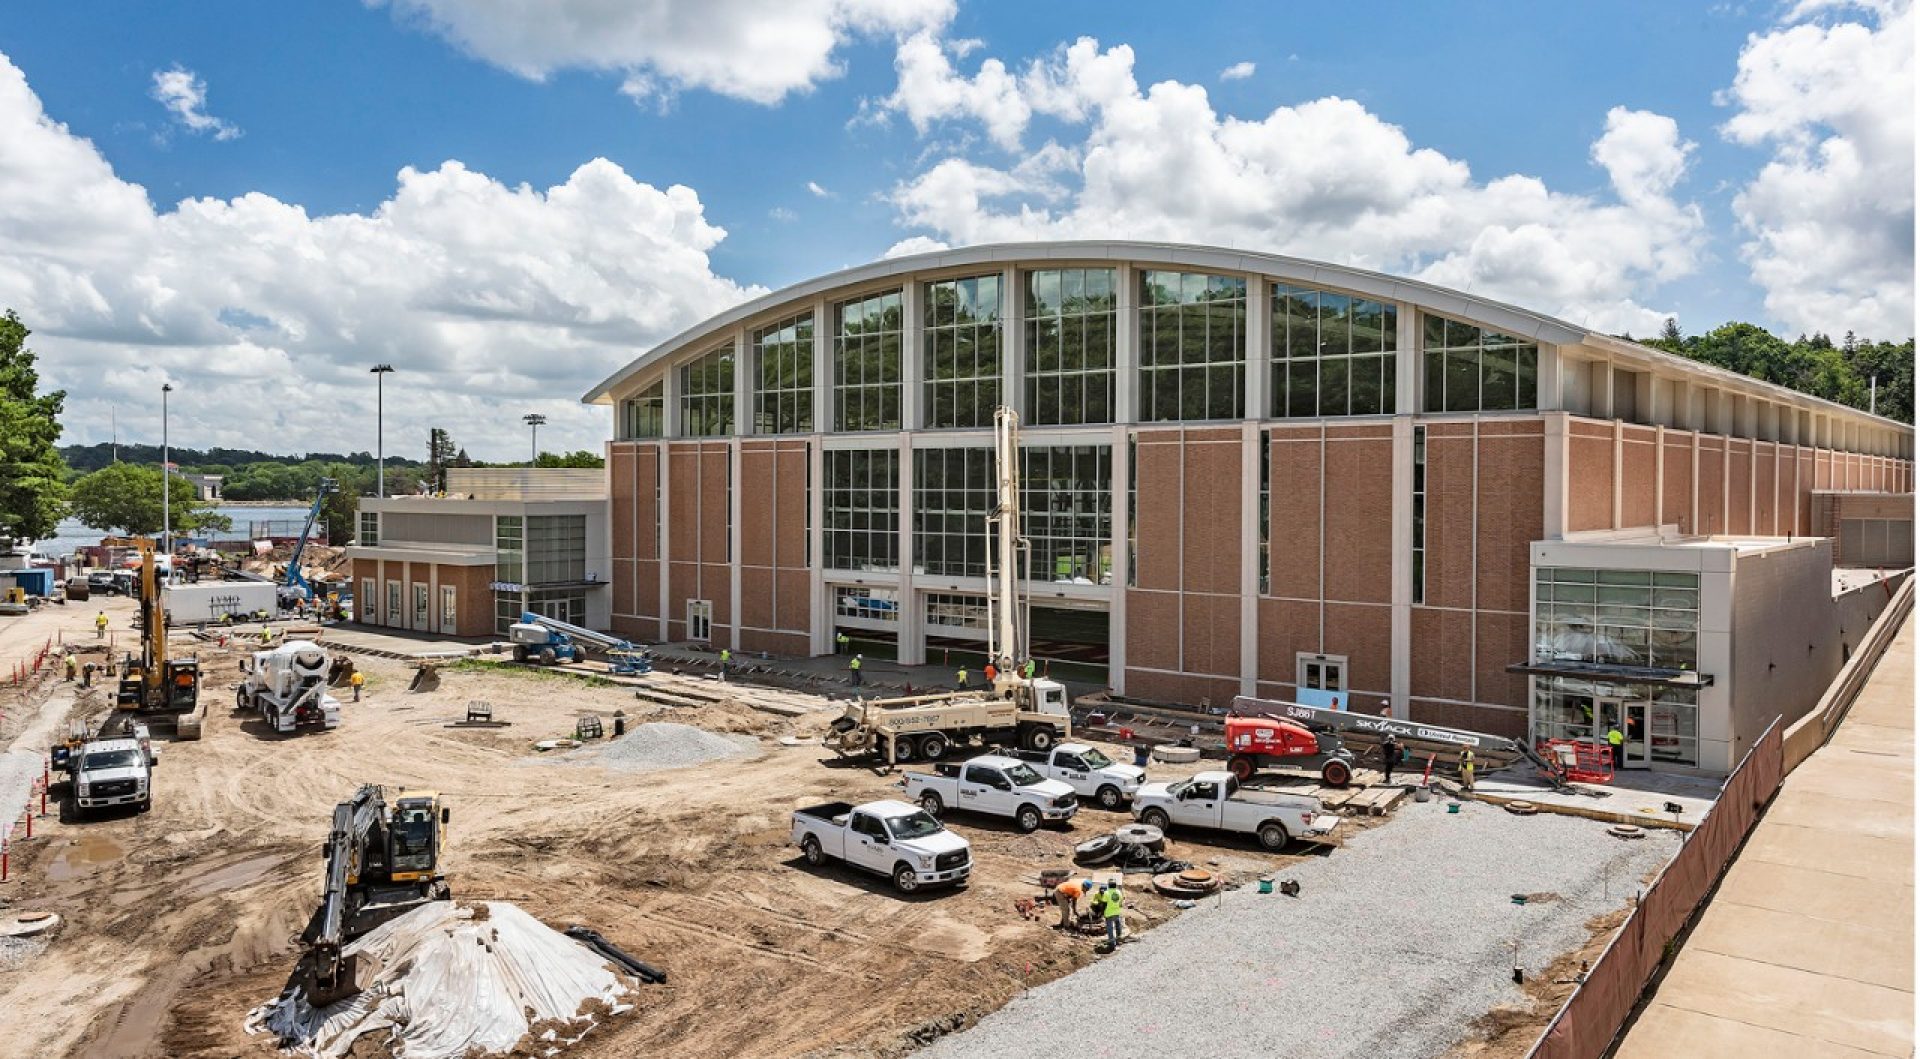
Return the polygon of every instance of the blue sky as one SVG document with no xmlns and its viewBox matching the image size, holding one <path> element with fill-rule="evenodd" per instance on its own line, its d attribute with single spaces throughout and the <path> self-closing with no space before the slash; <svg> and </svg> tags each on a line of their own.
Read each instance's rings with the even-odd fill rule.
<svg viewBox="0 0 1920 1059">
<path fill-rule="evenodd" d="M 530 59 L 513 51 L 531 31 L 515 0 L 401 0 L 400 9 L 349 2 L 281 4 L 17 3 L 0 29 L 0 49 L 50 120 L 90 143 L 118 183 L 143 188 L 163 220 L 181 199 L 265 196 L 316 217 L 374 215 L 393 200 L 402 167 L 431 173 L 450 160 L 501 185 L 547 192 L 597 156 L 649 191 L 682 184 L 696 194 L 698 220 L 727 234 L 687 240 L 706 270 L 654 293 L 674 308 L 608 338 L 565 326 L 554 340 L 585 363 L 552 379 L 511 368 L 513 342 L 556 323 L 533 311 L 483 359 L 448 349 L 424 366 L 457 365 L 476 382 L 421 415 L 452 418 L 484 448 L 514 444 L 486 407 L 495 394 L 564 404 L 628 356 L 736 297 L 877 257 L 910 237 L 955 244 L 1027 230 L 1013 215 L 1018 203 L 1052 211 L 1061 232 L 1103 231 L 1110 212 L 1120 234 L 1177 232 L 1189 204 L 1162 173 L 1121 173 L 1120 185 L 1159 186 L 1118 203 L 1089 191 L 1102 144 L 1125 153 L 1121 97 L 1081 92 L 1085 115 L 1035 103 L 1014 144 L 995 142 L 988 122 L 1012 97 L 956 103 L 950 94 L 907 100 L 895 59 L 914 33 L 934 42 L 950 62 L 943 93 L 997 59 L 1018 78 L 1036 59 L 1064 71 L 1061 49 L 1082 36 L 1098 41 L 1097 55 L 1125 45 L 1140 98 L 1166 80 L 1204 89 L 1211 122 L 1255 121 L 1332 96 L 1357 105 L 1249 153 L 1261 165 L 1341 184 L 1341 163 L 1362 176 L 1403 165 L 1410 186 L 1448 206 L 1449 233 L 1341 235 L 1373 215 L 1326 216 L 1313 198 L 1273 205 L 1269 218 L 1205 214 L 1194 241 L 1237 242 L 1469 284 L 1543 310 L 1642 333 L 1669 311 L 1691 332 L 1743 318 L 1784 330 L 1857 328 L 1884 337 L 1911 318 L 1911 42 L 1907 4 L 1823 5 L 1805 16 L 1769 4 L 1567 3 L 1208 4 L 1201 9 L 1103 3 L 969 4 L 879 26 L 835 25 L 829 74 L 802 77 L 766 103 L 738 86 L 766 56 L 717 44 L 718 73 L 665 70 L 644 42 L 621 54 L 613 26 L 555 35 Z M 219 329 L 146 324 L 152 313 L 114 307 L 88 318 L 39 284 L 0 282 L 0 300 L 27 315 L 57 379 L 89 410 L 114 393 L 90 390 L 89 370 L 134 347 L 221 349 Z M 1905 127 L 1908 155 L 1890 219 L 1779 215 L 1816 194 L 1755 188 L 1763 167 L 1785 156 L 1811 179 L 1830 177 L 1806 147 L 1834 138 L 1877 144 L 1876 130 Z M 315 307 L 276 305 L 272 291 L 223 291 L 203 301 L 211 318 L 276 320 L 276 327 L 227 334 L 240 375 L 316 365 L 315 385 L 354 386 L 342 365 L 381 352 L 371 311 L 347 348 L 313 339 Z M 1822 222 L 1848 240 L 1847 223 L 1872 225 L 1886 276 L 1816 301 L 1784 294 L 1793 233 Z M 1869 102 L 1794 110 L 1755 80 L 1747 99 L 1732 91 L 1745 60 L 1759 77 L 1790 84 L 1870 70 L 1910 79 L 1882 113 Z M 1496 251 L 1476 231 L 1518 200 L 1485 184 L 1512 174 L 1536 179 L 1556 202 L 1540 205 L 1543 232 L 1494 222 L 1516 249 Z M 178 68 L 205 90 L 199 111 L 239 131 L 229 139 L 190 129 L 155 96 L 156 73 Z M 939 172 L 1003 196 L 969 215 L 927 206 L 913 194 Z M 1602 138 L 1664 171 L 1636 192 L 1595 159 Z M 1501 286 L 1523 263 L 1500 253 L 1595 259 L 1564 277 Z M 1368 137 L 1397 128 L 1407 149 L 1343 159 L 1342 121 Z M 591 445 L 602 421 L 567 407 L 556 440 Z M 322 421 L 290 416 L 276 426 L 281 436 L 324 447 Z M 730 0 L 678 9 L 751 20 L 762 0 Z M 796 0 L 769 8 L 798 19 L 860 0 Z M 233 444 L 242 432 L 209 419 L 184 431 Z M 1192 197 L 1289 179 L 1253 174 Z M 1017 174 L 1050 143 L 1067 159 Z M 1735 141 L 1722 127 L 1744 112 L 1757 129 Z M 1438 157 L 1472 171 L 1465 180 L 1431 173 Z M 656 87 L 637 102 L 619 89 L 636 76 Z M 577 286 L 555 296 L 578 309 L 597 305 Z M 1835 53 L 1809 73 L 1790 64 L 1815 51 Z M 569 255 L 563 236 L 528 251 Z M 1222 81 L 1222 69 L 1253 62 L 1250 76 Z M 1743 248 L 1780 235 L 1772 255 Z M 543 79 L 508 67 L 544 64 Z M 1220 172 L 1241 168 L 1229 147 Z M 206 276 L 166 281 L 194 289 Z"/>
</svg>

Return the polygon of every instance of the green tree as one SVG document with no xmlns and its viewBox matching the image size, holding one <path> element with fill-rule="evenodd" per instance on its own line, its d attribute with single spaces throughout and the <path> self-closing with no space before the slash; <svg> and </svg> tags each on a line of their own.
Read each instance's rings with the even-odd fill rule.
<svg viewBox="0 0 1920 1059">
<path fill-rule="evenodd" d="M 81 478 L 72 488 L 73 511 L 83 524 L 104 531 L 119 530 L 128 535 L 151 536 L 163 530 L 162 479 L 159 469 L 148 465 L 123 463 L 110 465 Z M 168 484 L 167 506 L 171 511 L 171 526 L 175 533 L 190 533 L 199 530 L 231 528 L 231 520 L 217 513 L 211 504 L 200 501 L 190 481 L 175 473 Z"/>
<path fill-rule="evenodd" d="M 32 540 L 49 536 L 65 513 L 68 490 L 65 480 L 65 465 L 56 446 L 62 429 L 58 420 L 64 406 L 64 390 L 40 394 L 35 354 L 24 345 L 30 332 L 11 309 L 0 317 L 0 535 Z"/>
<path fill-rule="evenodd" d="M 600 454 L 587 450 L 577 450 L 573 452 L 557 454 L 549 452 L 540 452 L 533 466 L 543 468 L 600 468 L 604 466 L 604 459 Z"/>
<path fill-rule="evenodd" d="M 436 491 L 445 491 L 445 470 L 452 464 L 456 457 L 456 449 L 447 431 L 439 428 L 430 428 L 430 434 L 426 481 L 430 489 Z"/>
</svg>

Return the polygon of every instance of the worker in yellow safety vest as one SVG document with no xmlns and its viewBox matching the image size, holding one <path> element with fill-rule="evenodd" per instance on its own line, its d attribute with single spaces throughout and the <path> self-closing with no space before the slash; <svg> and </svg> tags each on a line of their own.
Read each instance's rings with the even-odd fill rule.
<svg viewBox="0 0 1920 1059">
<path fill-rule="evenodd" d="M 1617 725 L 1610 725 L 1606 737 L 1610 752 L 1610 763 L 1616 767 L 1620 764 L 1624 738 L 1622 733 Z"/>
<path fill-rule="evenodd" d="M 849 686 L 858 687 L 861 683 L 861 673 L 863 656 L 855 655 L 849 662 Z"/>
<path fill-rule="evenodd" d="M 263 626 L 259 635 L 261 644 L 266 645 L 270 642 L 272 634 L 271 626 Z"/>
<path fill-rule="evenodd" d="M 1123 931 L 1123 896 L 1117 880 L 1109 879 L 1105 887 L 1096 897 L 1096 907 L 1101 910 L 1105 925 L 1108 943 L 1111 948 L 1116 948 L 1121 939 Z"/>
<path fill-rule="evenodd" d="M 1470 791 L 1474 788 L 1475 757 L 1471 748 L 1463 748 L 1460 753 L 1459 764 L 1463 788 Z"/>
<path fill-rule="evenodd" d="M 109 620 L 103 610 L 98 612 L 94 621 L 96 632 L 96 639 L 103 639 L 109 624 Z"/>
<path fill-rule="evenodd" d="M 969 686 L 969 672 L 967 668 L 962 667 L 957 670 L 956 679 L 956 687 L 960 690 L 966 690 Z"/>
<path fill-rule="evenodd" d="M 353 690 L 353 701 L 357 703 L 361 700 L 361 695 L 365 682 L 364 674 L 360 670 L 356 669 L 351 675 L 349 683 Z"/>
<path fill-rule="evenodd" d="M 837 654 L 845 654 L 850 642 L 850 638 L 843 632 L 837 632 L 835 640 Z"/>
<path fill-rule="evenodd" d="M 73 653 L 69 652 L 64 655 L 65 680 L 69 682 L 73 681 L 76 677 L 78 666 L 77 659 Z"/>
<path fill-rule="evenodd" d="M 721 677 L 724 681 L 730 671 L 731 663 L 731 654 L 730 649 L 724 647 L 719 652 L 720 657 Z"/>
</svg>

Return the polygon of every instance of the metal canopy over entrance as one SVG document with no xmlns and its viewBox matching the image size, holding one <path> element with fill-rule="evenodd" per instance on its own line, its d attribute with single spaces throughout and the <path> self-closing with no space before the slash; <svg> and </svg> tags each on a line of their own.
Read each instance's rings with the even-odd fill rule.
<svg viewBox="0 0 1920 1059">
<path fill-rule="evenodd" d="M 1695 671 L 1568 660 L 1548 660 L 1544 661 L 1512 663 L 1505 668 L 1507 672 L 1522 675 L 1561 677 L 1618 683 L 1695 690 L 1712 686 L 1715 677 Z"/>
</svg>

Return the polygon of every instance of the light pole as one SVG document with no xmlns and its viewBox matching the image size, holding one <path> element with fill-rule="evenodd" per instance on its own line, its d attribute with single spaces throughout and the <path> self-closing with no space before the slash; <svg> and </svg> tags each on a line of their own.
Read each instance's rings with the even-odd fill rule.
<svg viewBox="0 0 1920 1059">
<path fill-rule="evenodd" d="M 384 375 L 393 372 L 394 368 L 389 364 L 382 363 L 371 368 L 370 372 L 376 375 L 377 396 L 376 413 L 376 441 L 378 472 L 378 486 L 377 495 L 384 499 L 383 400 L 383 391 Z"/>
<path fill-rule="evenodd" d="M 537 444 L 537 431 L 539 426 L 545 424 L 547 420 L 543 414 L 533 413 L 523 416 L 523 421 L 530 426 L 532 438 L 530 466 L 537 464 L 538 449 Z"/>
<path fill-rule="evenodd" d="M 170 466 L 168 396 L 173 388 L 170 383 L 163 383 L 162 389 L 163 411 L 163 438 L 162 469 L 163 499 L 163 527 L 161 549 L 163 556 L 170 557 Z M 171 562 L 169 558 L 168 568 L 169 576 L 171 581 Z"/>
</svg>

